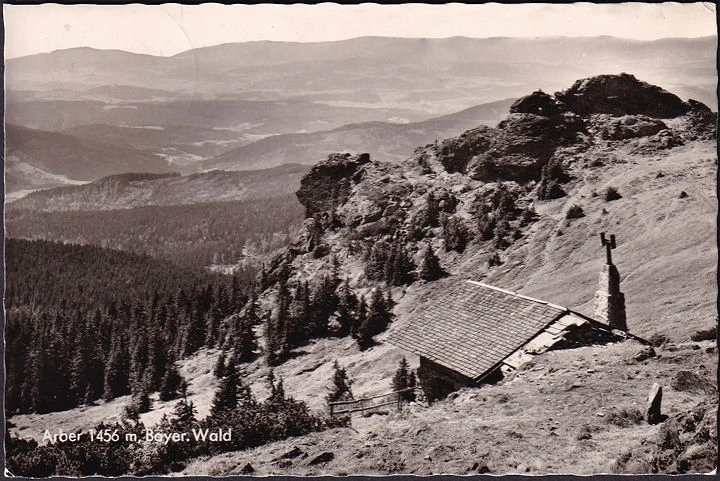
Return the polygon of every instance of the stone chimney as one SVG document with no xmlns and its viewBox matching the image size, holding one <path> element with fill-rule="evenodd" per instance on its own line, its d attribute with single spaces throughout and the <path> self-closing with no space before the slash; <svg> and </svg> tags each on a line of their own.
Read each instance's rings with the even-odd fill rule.
<svg viewBox="0 0 720 481">
<path fill-rule="evenodd" d="M 595 301 L 596 305 L 595 314 L 595 318 L 606 323 L 612 328 L 627 331 L 624 294 L 620 290 L 620 276 L 616 266 L 612 263 L 611 250 L 616 248 L 615 236 L 611 235 L 609 240 L 605 239 L 605 234 L 601 232 L 601 238 L 602 246 L 606 247 L 606 262 L 599 276 L 599 288 L 595 295 Z"/>
</svg>

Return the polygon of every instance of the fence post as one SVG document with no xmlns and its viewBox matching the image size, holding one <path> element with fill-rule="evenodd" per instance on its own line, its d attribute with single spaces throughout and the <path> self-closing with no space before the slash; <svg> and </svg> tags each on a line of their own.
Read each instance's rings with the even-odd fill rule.
<svg viewBox="0 0 720 481">
<path fill-rule="evenodd" d="M 364 399 L 361 398 L 360 400 L 361 414 L 362 415 L 364 415 Z"/>
<path fill-rule="evenodd" d="M 329 404 L 330 410 L 330 416 L 333 417 L 334 413 L 334 406 L 331 402 L 331 404 Z"/>
</svg>

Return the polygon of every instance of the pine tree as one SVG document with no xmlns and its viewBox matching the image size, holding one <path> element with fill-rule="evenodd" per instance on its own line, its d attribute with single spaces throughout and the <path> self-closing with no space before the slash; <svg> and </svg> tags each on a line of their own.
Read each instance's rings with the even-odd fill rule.
<svg viewBox="0 0 720 481">
<path fill-rule="evenodd" d="M 359 347 L 363 350 L 373 346 L 373 336 L 385 330 L 388 326 L 391 320 L 391 315 L 387 309 L 384 297 L 379 289 L 374 289 L 373 294 L 372 301 L 367 315 L 361 324 L 358 330 L 357 339 Z"/>
<path fill-rule="evenodd" d="M 426 281 L 434 281 L 446 276 L 447 274 L 441 267 L 438 259 L 430 245 L 428 246 L 420 268 L 420 278 Z"/>
<path fill-rule="evenodd" d="M 378 288 L 373 291 L 372 303 L 367 316 L 372 324 L 372 325 L 376 327 L 375 334 L 382 332 L 387 328 L 392 319 L 392 314 L 388 311 L 386 303 L 381 291 Z"/>
<path fill-rule="evenodd" d="M 335 361 L 333 366 L 334 370 L 332 380 L 332 385 L 330 389 L 330 392 L 326 398 L 328 403 L 346 400 L 350 400 L 354 399 L 351 388 L 353 381 L 349 379 L 344 368 L 341 368 L 337 361 Z"/>
<path fill-rule="evenodd" d="M 142 384 L 133 388 L 133 395 L 131 405 L 136 409 L 138 413 L 144 413 L 149 411 L 151 407 L 151 402 L 148 391 L 145 385 Z"/>
<path fill-rule="evenodd" d="M 439 211 L 438 204 L 436 200 L 433 192 L 429 192 L 426 197 L 426 203 L 424 219 L 424 225 L 431 227 L 437 227 L 439 224 Z"/>
<path fill-rule="evenodd" d="M 129 382 L 131 386 L 142 383 L 147 369 L 148 355 L 148 348 L 147 335 L 144 330 L 134 331 L 134 341 L 131 352 L 130 359 L 130 365 Z"/>
<path fill-rule="evenodd" d="M 278 356 L 279 344 L 279 335 L 275 323 L 275 316 L 271 315 L 267 320 L 264 333 L 265 339 L 265 351 L 266 361 L 269 366 L 274 366 L 280 363 Z"/>
<path fill-rule="evenodd" d="M 328 324 L 330 317 L 338 307 L 338 297 L 336 293 L 337 281 L 329 276 L 323 276 L 315 286 L 312 298 L 312 306 L 311 310 L 312 314 L 310 323 L 311 327 L 310 336 L 313 338 L 322 338 L 327 336 L 328 332 Z"/>
<path fill-rule="evenodd" d="M 108 362 L 105 369 L 105 377 L 103 398 L 107 401 L 128 393 L 129 391 L 129 378 L 128 374 L 129 368 L 129 361 L 127 358 L 127 352 L 123 347 L 124 343 L 119 339 L 120 335 L 116 335 Z"/>
<path fill-rule="evenodd" d="M 409 401 L 414 400 L 414 395 L 413 391 L 405 391 L 404 390 L 415 387 L 416 382 L 414 372 L 411 371 L 405 357 L 403 357 L 393 378 L 393 391 L 403 391 L 403 392 L 399 394 L 401 398 Z"/>
<path fill-rule="evenodd" d="M 287 337 L 289 346 L 293 348 L 298 347 L 305 344 L 311 335 L 312 327 L 310 322 L 311 314 L 311 303 L 309 289 L 307 282 L 298 281 L 296 286 L 294 295 L 289 307 L 289 316 L 287 328 Z"/>
<path fill-rule="evenodd" d="M 223 317 L 222 312 L 218 304 L 213 303 L 208 311 L 204 315 L 205 330 L 206 334 L 204 342 L 205 346 L 210 348 L 215 347 L 216 342 L 220 338 L 219 331 L 220 322 Z"/>
<path fill-rule="evenodd" d="M 378 281 L 386 279 L 385 267 L 388 260 L 388 254 L 392 248 L 386 241 L 378 241 L 372 245 L 368 258 L 365 265 L 365 274 L 368 279 Z"/>
<path fill-rule="evenodd" d="M 205 341 L 207 333 L 206 330 L 206 322 L 203 315 L 201 306 L 196 303 L 190 310 L 187 331 L 184 348 L 184 355 L 189 356 L 193 354 L 202 347 Z"/>
<path fill-rule="evenodd" d="M 399 391 L 408 388 L 408 370 L 409 370 L 407 361 L 405 357 L 403 357 L 400 362 L 399 367 L 395 374 L 393 378 L 393 391 Z"/>
<path fill-rule="evenodd" d="M 365 296 L 361 296 L 359 301 L 357 310 L 353 320 L 353 324 L 351 326 L 351 336 L 357 340 L 360 338 L 360 329 L 363 325 L 367 317 L 367 303 L 364 297 Z"/>
<path fill-rule="evenodd" d="M 225 376 L 225 353 L 221 352 L 218 358 L 213 372 L 215 377 L 219 379 Z"/>
<path fill-rule="evenodd" d="M 268 375 L 267 380 L 270 390 L 270 394 L 269 398 L 268 398 L 270 402 L 281 402 L 285 400 L 285 396 L 283 382 L 281 377 L 276 384 L 275 379 L 274 372 L 271 368 Z"/>
<path fill-rule="evenodd" d="M 402 240 L 398 239 L 393 244 L 391 248 L 384 267 L 384 279 L 389 285 L 396 286 L 408 285 L 414 281 L 413 274 L 415 267 L 410 257 Z"/>
<path fill-rule="evenodd" d="M 76 349 L 70 365 L 70 394 L 74 404 L 83 402 L 87 391 L 88 391 L 89 385 L 86 369 L 86 359 L 84 343 L 81 341 Z"/>
<path fill-rule="evenodd" d="M 212 402 L 210 416 L 217 418 L 218 416 L 236 409 L 238 404 L 238 390 L 239 378 L 234 364 L 228 364 L 225 376 L 221 381 L 216 391 Z"/>
<path fill-rule="evenodd" d="M 245 310 L 244 317 L 250 324 L 250 326 L 255 326 L 261 323 L 261 319 L 258 313 L 257 299 L 257 295 L 253 292 L 250 297 L 245 306 Z"/>
<path fill-rule="evenodd" d="M 286 359 L 291 349 L 288 340 L 288 322 L 291 322 L 289 308 L 291 298 L 285 283 L 279 283 L 276 305 L 273 316 L 268 321 L 266 328 L 266 353 L 268 365 L 273 366 L 280 364 Z"/>
<path fill-rule="evenodd" d="M 443 237 L 445 241 L 445 251 L 448 252 L 452 250 L 461 253 L 465 251 L 469 237 L 469 231 L 463 222 L 454 216 L 449 217 L 445 217 L 442 223 L 443 231 Z"/>
<path fill-rule="evenodd" d="M 181 386 L 185 381 L 180 374 L 175 362 L 169 362 L 161 384 L 160 393 L 160 400 L 167 401 L 178 397 Z"/>
<path fill-rule="evenodd" d="M 152 334 L 149 334 L 151 338 L 148 349 L 148 360 L 145 381 L 151 391 L 159 390 L 168 363 L 167 346 L 167 342 L 160 329 L 151 329 Z"/>
<path fill-rule="evenodd" d="M 396 304 L 392 296 L 392 290 L 389 286 L 386 293 L 385 301 L 388 312 L 392 312 L 395 308 Z"/>
<path fill-rule="evenodd" d="M 355 320 L 356 312 L 358 305 L 358 301 L 357 297 L 349 285 L 349 281 L 346 279 L 339 288 L 337 295 L 338 295 L 338 300 L 337 319 L 339 326 L 338 330 L 335 334 L 339 337 L 344 337 L 350 334 Z"/>
<path fill-rule="evenodd" d="M 237 276 L 233 276 L 231 284 L 230 298 L 229 302 L 231 311 L 233 312 L 237 312 L 241 309 L 242 289 L 240 288 Z"/>
<path fill-rule="evenodd" d="M 249 319 L 245 318 L 240 320 L 240 329 L 235 348 L 235 354 L 239 362 L 251 362 L 255 357 L 255 351 L 257 345 L 253 328 L 253 322 Z"/>
<path fill-rule="evenodd" d="M 187 432 L 198 425 L 198 422 L 196 417 L 197 411 L 192 401 L 189 402 L 185 399 L 180 399 L 175 405 L 172 418 L 170 419 L 170 423 L 175 432 Z"/>
<path fill-rule="evenodd" d="M 34 352 L 32 356 L 33 361 L 32 366 L 32 378 L 35 382 L 30 386 L 31 396 L 32 410 L 37 413 L 47 413 L 57 408 L 53 404 L 55 394 L 52 389 L 52 379 L 54 374 L 51 364 L 51 357 L 48 350 L 41 347 Z"/>
</svg>

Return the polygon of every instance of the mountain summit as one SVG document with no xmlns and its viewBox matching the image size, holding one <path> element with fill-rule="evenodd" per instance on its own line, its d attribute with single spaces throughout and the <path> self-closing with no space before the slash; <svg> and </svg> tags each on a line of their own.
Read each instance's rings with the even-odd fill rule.
<svg viewBox="0 0 720 481">
<path fill-rule="evenodd" d="M 647 243 L 642 237 L 664 236 L 659 232 L 637 230 L 639 212 L 650 195 L 640 185 L 662 182 L 666 170 L 678 170 L 677 176 L 688 176 L 688 168 L 706 170 L 705 163 L 689 168 L 697 156 L 714 159 L 715 114 L 702 103 L 692 100 L 685 102 L 669 92 L 625 74 L 580 79 L 567 90 L 550 95 L 539 90 L 514 102 L 509 116 L 495 127 L 480 126 L 455 137 L 420 147 L 404 162 L 383 162 L 361 155 L 335 153 L 314 166 L 304 177 L 297 195 L 306 210 L 306 221 L 298 240 L 265 268 L 261 288 L 271 288 L 281 270 L 293 280 L 306 280 L 310 274 L 331 266 L 361 290 L 383 285 L 395 288 L 425 285 L 418 281 L 424 255 L 431 248 L 451 276 L 485 279 L 516 290 L 526 289 L 543 298 L 557 299 L 571 306 L 590 306 L 596 276 L 592 262 L 598 255 L 590 244 L 603 226 L 617 231 L 626 249 Z M 582 277 L 581 285 L 574 291 L 543 279 L 541 273 L 553 269 L 570 272 L 568 282 Z M 404 276 L 393 275 L 394 251 L 410 259 Z M 604 202 L 605 190 L 624 186 L 620 201 Z M 652 330 L 655 321 L 638 327 L 640 336 Z M 639 303 L 629 295 L 629 311 L 652 302 Z M 665 316 L 655 303 L 649 312 Z M 633 264 L 637 261 L 626 253 L 623 262 Z M 579 255 L 574 266 L 564 256 Z M 659 206 L 647 205 L 653 213 Z M 682 243 L 671 248 L 683 250 Z"/>
</svg>

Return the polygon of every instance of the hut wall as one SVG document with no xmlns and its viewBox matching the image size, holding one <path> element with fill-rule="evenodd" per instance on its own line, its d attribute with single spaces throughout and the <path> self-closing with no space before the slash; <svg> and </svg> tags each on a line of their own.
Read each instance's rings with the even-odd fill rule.
<svg viewBox="0 0 720 481">
<path fill-rule="evenodd" d="M 420 363 L 417 373 L 419 379 L 424 393 L 429 402 L 444 398 L 448 394 L 468 385 L 473 385 L 473 380 L 458 373 L 442 366 L 426 358 L 421 356 Z"/>
</svg>

